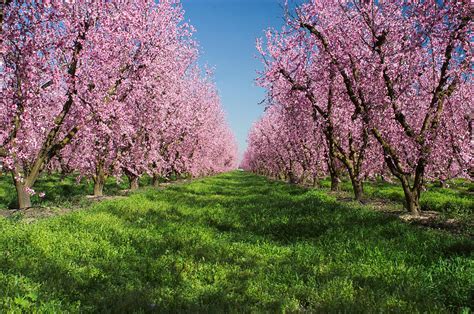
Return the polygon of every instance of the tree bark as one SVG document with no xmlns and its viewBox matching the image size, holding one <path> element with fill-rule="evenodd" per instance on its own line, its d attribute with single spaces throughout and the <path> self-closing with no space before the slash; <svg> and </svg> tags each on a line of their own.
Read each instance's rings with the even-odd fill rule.
<svg viewBox="0 0 474 314">
<path fill-rule="evenodd" d="M 331 139 L 328 139 L 329 145 L 331 146 L 330 149 L 329 156 L 328 165 L 331 181 L 331 191 L 338 191 L 340 187 L 339 188 L 340 182 L 340 172 L 337 165 L 337 160 L 334 154 L 334 146 Z"/>
<path fill-rule="evenodd" d="M 352 186 L 355 200 L 360 201 L 362 200 L 363 194 L 363 181 L 353 175 L 350 175 L 351 179 Z"/>
<path fill-rule="evenodd" d="M 290 184 L 295 184 L 297 183 L 297 179 L 295 175 L 291 170 L 288 175 L 288 180 Z"/>
<path fill-rule="evenodd" d="M 337 172 L 332 172 L 331 170 L 330 174 L 331 178 L 331 191 L 337 191 L 341 188 L 339 188 L 340 180 Z"/>
<path fill-rule="evenodd" d="M 15 180 L 15 186 L 17 193 L 17 204 L 19 209 L 26 209 L 30 207 L 31 207 L 31 197 L 27 190 L 27 186 L 17 180 Z"/>
<path fill-rule="evenodd" d="M 282 181 L 286 181 L 286 176 L 284 172 L 281 172 L 277 177 L 277 179 Z"/>
<path fill-rule="evenodd" d="M 17 205 L 18 209 L 26 209 L 30 207 L 31 207 L 31 196 L 28 192 L 28 188 L 31 187 L 30 181 L 27 179 L 20 180 L 21 175 L 20 168 L 17 164 L 14 169 L 16 170 L 11 171 L 12 178 L 14 183 L 17 194 Z"/>
<path fill-rule="evenodd" d="M 152 184 L 154 187 L 158 187 L 160 182 L 159 181 L 159 176 L 156 174 L 154 174 L 152 178 Z"/>
<path fill-rule="evenodd" d="M 137 190 L 139 187 L 139 177 L 135 175 L 128 175 L 129 183 L 130 190 L 133 191 Z"/>
<path fill-rule="evenodd" d="M 401 180 L 402 181 L 402 185 L 404 192 L 405 200 L 406 204 L 406 208 L 411 214 L 415 216 L 419 216 L 421 212 L 420 200 L 421 190 L 421 184 L 420 186 L 414 185 L 413 189 L 409 186 L 408 181 L 405 177 Z"/>
<path fill-rule="evenodd" d="M 103 196 L 103 194 L 104 182 L 102 182 L 99 180 L 94 182 L 94 196 L 98 197 Z"/>
<path fill-rule="evenodd" d="M 96 168 L 96 173 L 93 177 L 94 185 L 94 196 L 98 197 L 103 196 L 103 189 L 105 185 L 106 177 L 104 170 L 103 161 L 99 159 Z"/>
</svg>

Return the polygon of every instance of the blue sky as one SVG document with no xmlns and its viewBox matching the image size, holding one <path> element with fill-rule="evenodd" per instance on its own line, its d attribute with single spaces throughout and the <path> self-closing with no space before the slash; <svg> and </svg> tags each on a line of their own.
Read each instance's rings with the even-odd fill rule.
<svg viewBox="0 0 474 314">
<path fill-rule="evenodd" d="M 283 23 L 283 9 L 281 8 L 282 0 L 182 0 L 187 19 L 197 30 L 195 36 L 200 45 L 201 55 L 200 63 L 215 68 L 215 79 L 227 117 L 229 123 L 238 141 L 240 156 L 246 146 L 246 140 L 247 134 L 253 122 L 257 120 L 264 110 L 264 105 L 258 105 L 265 97 L 265 90 L 255 85 L 256 71 L 262 68 L 255 46 L 256 38 L 263 37 L 263 31 L 269 27 L 280 28 Z"/>
</svg>

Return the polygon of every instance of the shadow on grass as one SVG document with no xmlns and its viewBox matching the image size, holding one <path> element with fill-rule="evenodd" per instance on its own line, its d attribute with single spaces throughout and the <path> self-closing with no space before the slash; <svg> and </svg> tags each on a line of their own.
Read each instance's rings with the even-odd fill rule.
<svg viewBox="0 0 474 314">
<path fill-rule="evenodd" d="M 470 215 L 474 214 L 474 182 L 462 179 L 455 179 L 450 181 L 450 188 L 443 188 L 433 182 L 426 185 L 426 189 L 421 196 L 420 203 L 423 211 L 435 211 L 451 215 L 453 217 L 459 216 L 465 218 Z M 403 191 L 401 186 L 397 181 L 391 183 L 380 181 L 368 181 L 364 183 L 364 195 L 369 199 L 386 202 L 388 200 L 400 206 L 405 206 L 405 200 Z M 352 193 L 352 187 L 349 181 L 343 181 L 341 187 L 343 191 Z M 322 186 L 328 189 L 330 182 L 324 179 Z"/>
<path fill-rule="evenodd" d="M 68 176 L 64 177 L 59 174 L 42 175 L 35 184 L 34 189 L 36 194 L 32 196 L 32 200 L 33 206 L 61 206 L 66 207 L 74 205 L 82 205 L 85 200 L 85 196 L 93 194 L 93 183 L 83 179 L 77 182 L 73 176 Z M 17 208 L 17 198 L 16 191 L 10 176 L 2 175 L 0 178 L 0 209 L 12 209 Z M 128 186 L 126 179 L 120 182 L 113 178 L 109 178 L 106 183 L 104 190 L 107 195 L 117 195 L 120 190 L 126 189 Z M 45 197 L 41 198 L 37 195 L 41 192 L 45 192 Z M 149 181 L 149 178 L 144 178 L 143 181 Z"/>
<path fill-rule="evenodd" d="M 82 312 L 137 312 L 318 311 L 339 311 L 364 312 L 368 309 L 387 311 L 451 311 L 472 306 L 473 280 L 471 275 L 473 251 L 472 240 L 408 226 L 393 218 L 369 210 L 355 203 L 339 203 L 323 191 L 308 190 L 241 172 L 233 172 L 161 190 L 147 188 L 125 199 L 105 201 L 94 205 L 88 210 L 27 225 L 0 220 L 0 273 L 24 277 L 40 285 L 34 306 L 62 310 L 72 310 L 77 303 Z M 28 293 L 9 285 L 3 298 L 23 296 Z M 2 297 L 0 292 L 0 310 L 2 305 Z"/>
</svg>

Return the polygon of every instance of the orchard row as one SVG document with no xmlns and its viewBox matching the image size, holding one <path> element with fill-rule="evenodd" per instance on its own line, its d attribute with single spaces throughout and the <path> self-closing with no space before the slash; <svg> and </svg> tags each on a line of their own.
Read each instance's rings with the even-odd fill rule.
<svg viewBox="0 0 474 314">
<path fill-rule="evenodd" d="M 242 166 L 250 171 L 295 182 L 318 181 L 320 177 L 331 176 L 332 188 L 336 189 L 340 176 L 347 175 L 352 183 L 355 199 L 363 198 L 363 180 L 376 176 L 394 176 L 402 184 L 408 210 L 415 214 L 420 212 L 419 201 L 424 182 L 433 179 L 445 180 L 454 177 L 467 177 L 472 169 L 473 133 L 473 120 L 472 5 L 463 1 L 362 1 L 312 0 L 298 7 L 293 15 L 289 13 L 282 31 L 268 30 L 265 40 L 258 41 L 257 45 L 266 68 L 257 81 L 268 91 L 268 107 L 264 116 L 252 128 Z"/>
<path fill-rule="evenodd" d="M 226 123 L 217 92 L 210 73 L 197 66 L 198 49 L 193 37 L 193 27 L 184 22 L 183 10 L 178 0 L 156 1 L 151 0 L 131 1 L 52 1 L 36 2 L 22 0 L 9 2 L 1 7 L 1 80 L 2 96 L 0 102 L 0 172 L 11 173 L 18 195 L 19 208 L 30 207 L 35 182 L 43 171 L 59 171 L 76 174 L 94 181 L 94 194 L 101 195 L 107 176 L 128 176 L 132 186 L 136 186 L 139 177 L 146 173 L 156 179 L 173 175 L 189 175 L 196 176 L 225 171 L 235 167 L 237 150 L 234 138 Z"/>
</svg>

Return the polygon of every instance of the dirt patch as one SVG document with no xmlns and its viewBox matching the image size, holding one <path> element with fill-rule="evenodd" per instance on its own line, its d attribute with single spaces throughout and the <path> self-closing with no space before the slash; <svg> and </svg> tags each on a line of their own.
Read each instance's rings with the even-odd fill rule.
<svg viewBox="0 0 474 314">
<path fill-rule="evenodd" d="M 37 207 L 32 207 L 27 209 L 19 210 L 0 210 L 0 216 L 7 218 L 12 218 L 17 217 L 28 224 L 37 220 L 65 214 L 74 211 L 78 210 L 80 208 L 59 208 Z"/>
<path fill-rule="evenodd" d="M 470 223 L 461 221 L 453 218 L 447 219 L 441 214 L 439 212 L 429 211 L 422 211 L 419 216 L 415 216 L 406 212 L 399 215 L 400 219 L 408 223 L 424 227 L 432 228 L 433 229 L 444 230 L 454 234 L 460 234 L 467 235 L 474 238 L 474 226 Z"/>
<path fill-rule="evenodd" d="M 62 215 L 72 212 L 84 209 L 85 207 L 74 206 L 70 208 L 58 207 L 32 207 L 25 209 L 0 209 L 0 217 L 3 217 L 13 219 L 17 218 L 27 223 L 31 223 L 41 219 L 48 218 L 55 216 Z M 88 195 L 84 197 L 89 201 L 97 202 L 107 200 L 111 200 L 121 198 L 126 198 L 123 196 L 92 196 Z"/>
<path fill-rule="evenodd" d="M 120 195 L 100 196 L 96 196 L 90 195 L 85 196 L 86 199 L 93 201 L 98 201 L 111 200 L 125 198 L 126 195 L 128 195 L 128 193 L 120 193 L 123 191 L 119 191 L 119 193 Z"/>
<path fill-rule="evenodd" d="M 189 183 L 195 180 L 191 179 L 179 179 L 179 180 L 164 182 L 159 183 L 158 187 L 165 187 L 169 186 L 182 184 L 186 183 Z"/>
</svg>

